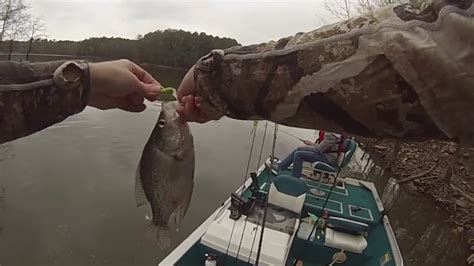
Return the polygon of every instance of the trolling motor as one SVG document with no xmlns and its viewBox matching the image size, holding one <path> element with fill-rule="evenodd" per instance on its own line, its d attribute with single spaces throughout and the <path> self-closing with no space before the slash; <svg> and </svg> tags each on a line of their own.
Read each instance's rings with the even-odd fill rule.
<svg viewBox="0 0 474 266">
<path fill-rule="evenodd" d="M 249 215 L 252 211 L 254 207 L 255 203 L 254 199 L 247 199 L 236 193 L 232 193 L 231 196 L 231 205 L 229 208 L 230 212 L 231 210 L 230 218 L 234 220 L 238 220 L 241 216 L 242 214 L 245 215 Z"/>
<path fill-rule="evenodd" d="M 255 203 L 255 199 L 258 195 L 260 193 L 259 190 L 257 175 L 254 171 L 250 175 L 252 182 L 249 188 L 253 195 L 249 198 L 245 198 L 240 195 L 236 193 L 231 193 L 231 205 L 228 209 L 231 211 L 230 218 L 234 220 L 238 220 L 242 215 L 249 215 L 252 211 L 254 207 Z"/>
</svg>

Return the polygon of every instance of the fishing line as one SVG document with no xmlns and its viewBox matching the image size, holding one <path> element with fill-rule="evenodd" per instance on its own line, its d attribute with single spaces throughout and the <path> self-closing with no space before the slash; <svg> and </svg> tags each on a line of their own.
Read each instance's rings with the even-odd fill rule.
<svg viewBox="0 0 474 266">
<path fill-rule="evenodd" d="M 278 130 L 290 136 L 299 140 L 303 142 L 307 140 L 302 139 L 295 135 L 283 130 L 280 129 Z"/>
<path fill-rule="evenodd" d="M 264 133 L 261 146 L 258 162 L 257 167 L 260 167 L 261 159 L 262 155 L 265 142 L 267 130 L 268 125 L 268 121 L 266 121 L 264 132 Z"/>
<path fill-rule="evenodd" d="M 267 185 L 265 202 L 264 207 L 263 217 L 262 228 L 260 236 L 258 250 L 256 260 L 256 264 L 254 265 L 258 266 L 263 242 L 264 231 L 265 227 L 267 212 L 269 193 L 270 184 L 269 183 L 271 172 L 271 167 L 275 161 L 275 157 L 274 155 L 275 151 L 276 141 L 278 129 L 278 124 L 275 123 L 273 140 L 271 158 L 270 166 L 266 166 L 269 168 L 267 174 Z"/>
<path fill-rule="evenodd" d="M 245 190 L 245 185 L 246 179 L 250 165 L 251 160 L 253 152 L 254 145 L 258 126 L 258 121 L 254 121 L 251 133 L 252 137 L 251 146 L 248 160 L 245 173 L 243 179 L 242 188 L 240 194 L 241 198 Z M 230 236 L 225 255 L 223 265 L 225 266 L 226 261 L 228 256 L 228 253 L 233 235 L 233 234 L 235 227 L 236 220 L 234 220 Z M 246 222 L 245 222 L 243 231 L 242 232 L 240 243 L 242 242 L 243 235 L 245 232 Z M 240 213 L 242 212 L 242 208 L 243 206 L 241 204 L 240 209 Z M 240 244 L 239 246 L 239 251 L 240 249 Z M 238 252 L 237 255 L 238 257 Z"/>
<path fill-rule="evenodd" d="M 257 131 L 258 125 L 258 121 L 254 121 L 254 126 L 252 131 L 253 137 L 251 147 L 251 149 L 247 164 L 246 171 L 244 175 L 244 185 L 245 183 L 249 168 L 253 152 L 253 149 Z M 238 259 L 242 242 L 246 227 L 247 223 L 247 222 L 245 219 L 244 226 L 241 236 L 237 252 L 236 259 Z M 244 191 L 244 187 L 241 191 L 241 195 L 240 195 L 242 198 Z M 240 211 L 242 214 L 242 208 L 243 206 L 241 205 Z"/>
<path fill-rule="evenodd" d="M 323 214 L 319 215 L 310 233 L 307 238 L 303 247 L 301 250 L 300 255 L 296 257 L 294 262 L 292 266 L 296 266 L 299 257 L 301 258 L 304 254 L 307 246 L 310 241 L 311 236 L 315 230 L 319 222 L 320 218 L 322 215 Z M 337 180 L 338 177 L 341 170 L 339 166 L 339 168 L 338 171 L 335 176 L 334 181 L 329 191 L 321 210 L 322 210 L 322 214 L 323 213 L 328 201 L 331 194 L 336 184 Z M 319 177 L 322 178 L 322 176 Z"/>
</svg>

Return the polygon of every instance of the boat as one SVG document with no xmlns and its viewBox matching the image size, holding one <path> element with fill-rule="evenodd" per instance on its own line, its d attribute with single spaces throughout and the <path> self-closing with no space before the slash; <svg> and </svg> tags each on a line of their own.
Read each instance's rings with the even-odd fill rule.
<svg viewBox="0 0 474 266">
<path fill-rule="evenodd" d="M 301 178 L 291 177 L 289 171 L 275 172 L 271 166 L 277 159 L 271 155 L 237 190 L 159 264 L 164 266 L 175 265 L 181 266 L 202 265 L 302 265 L 313 266 L 336 265 L 377 266 L 403 266 L 403 260 L 395 237 L 381 200 L 373 183 L 350 178 L 339 177 L 340 170 L 347 165 L 358 147 L 354 139 L 347 139 L 344 144 L 344 157 L 339 168 L 319 163 L 313 165 L 309 175 L 307 171 Z"/>
</svg>

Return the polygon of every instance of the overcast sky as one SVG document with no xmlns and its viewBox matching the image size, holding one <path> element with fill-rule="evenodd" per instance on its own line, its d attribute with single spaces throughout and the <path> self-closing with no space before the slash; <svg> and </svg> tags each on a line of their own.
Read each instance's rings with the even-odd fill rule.
<svg viewBox="0 0 474 266">
<path fill-rule="evenodd" d="M 280 1 L 258 0 L 177 0 L 171 1 L 151 0 L 28 0 L 32 14 L 44 16 L 46 31 L 50 39 L 65 40 L 80 40 L 90 37 L 112 36 L 117 37 L 134 38 L 139 34 L 143 34 L 160 29 L 172 28 L 192 31 L 205 32 L 209 34 L 234 38 L 242 44 L 248 44 L 264 42 L 295 34 L 295 33 L 314 29 L 332 20 L 323 9 L 323 0 L 292 0 Z"/>
</svg>

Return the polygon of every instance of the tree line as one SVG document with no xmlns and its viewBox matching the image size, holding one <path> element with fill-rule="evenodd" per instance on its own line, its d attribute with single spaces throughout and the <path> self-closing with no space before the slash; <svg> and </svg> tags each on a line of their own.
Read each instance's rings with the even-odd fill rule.
<svg viewBox="0 0 474 266">
<path fill-rule="evenodd" d="M 45 29 L 42 18 L 34 16 L 29 13 L 30 7 L 22 0 L 0 0 L 0 51 L 7 55 L 7 59 L 11 60 L 12 54 L 25 54 L 20 59 L 29 60 L 30 54 L 57 54 L 79 57 L 94 58 L 106 60 L 126 58 L 138 62 L 180 67 L 190 67 L 201 57 L 213 49 L 226 48 L 238 45 L 237 41 L 233 39 L 216 37 L 202 33 L 170 29 L 148 33 L 143 36 L 139 35 L 136 39 L 115 38 L 113 37 L 91 38 L 81 41 L 59 41 L 47 39 L 45 34 Z"/>
<path fill-rule="evenodd" d="M 197 59 L 213 49 L 229 47 L 239 45 L 235 39 L 215 37 L 204 33 L 193 33 L 181 30 L 170 29 L 157 31 L 138 36 L 134 39 L 116 38 L 112 37 L 92 38 L 81 41 L 57 41 L 44 38 L 44 26 L 41 18 L 35 17 L 28 13 L 29 7 L 23 3 L 23 0 L 0 0 L 0 21 L 2 25 L 0 33 L 0 52 L 7 54 L 10 60 L 12 52 L 26 55 L 24 59 L 28 60 L 30 53 L 43 54 L 58 54 L 75 56 L 79 57 L 96 58 L 107 60 L 125 58 L 138 62 L 187 68 L 193 65 Z M 394 3 L 410 2 L 420 6 L 430 2 L 430 0 L 325 0 L 325 9 L 331 14 L 340 19 L 348 19 L 361 14 L 371 13 L 374 9 Z"/>
<path fill-rule="evenodd" d="M 25 4 L 23 0 L 0 0 L 0 22 L 2 25 L 0 31 L 0 41 L 2 42 L 2 46 L 7 46 L 9 51 L 8 56 L 9 60 L 14 47 L 15 41 L 22 40 L 26 40 L 27 46 L 26 52 L 27 56 L 27 60 L 32 47 L 33 41 L 38 38 L 43 36 L 44 29 L 43 18 L 31 15 L 28 11 L 30 7 Z"/>
<path fill-rule="evenodd" d="M 36 39 L 32 44 L 31 53 L 42 54 L 60 54 L 77 56 L 82 57 L 94 57 L 106 60 L 124 58 L 143 63 L 148 63 L 179 67 L 189 67 L 193 65 L 197 59 L 206 54 L 213 49 L 222 49 L 234 46 L 239 45 L 236 39 L 216 37 L 203 33 L 191 32 L 180 30 L 168 29 L 148 33 L 143 36 L 139 35 L 136 39 L 115 38 L 113 37 L 92 38 L 77 42 L 73 41 L 60 41 L 44 39 Z M 14 53 L 27 53 L 30 46 L 28 41 L 14 41 Z M 0 45 L 0 51 L 8 52 L 10 48 L 8 43 L 2 42 Z"/>
</svg>

